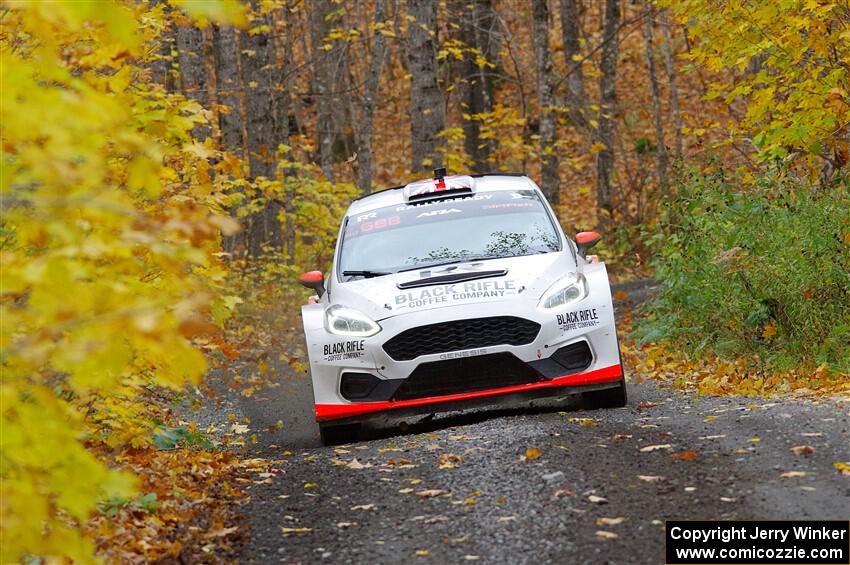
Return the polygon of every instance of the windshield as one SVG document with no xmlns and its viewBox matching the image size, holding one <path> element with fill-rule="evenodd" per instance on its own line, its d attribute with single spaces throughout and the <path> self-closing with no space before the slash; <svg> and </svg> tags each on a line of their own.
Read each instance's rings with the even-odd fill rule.
<svg viewBox="0 0 850 565">
<path fill-rule="evenodd" d="M 403 270 L 466 260 L 521 256 L 560 250 L 560 240 L 550 216 L 534 190 L 486 192 L 443 200 L 390 206 L 347 218 L 340 253 L 339 269 L 343 280 L 382 275 Z"/>
</svg>

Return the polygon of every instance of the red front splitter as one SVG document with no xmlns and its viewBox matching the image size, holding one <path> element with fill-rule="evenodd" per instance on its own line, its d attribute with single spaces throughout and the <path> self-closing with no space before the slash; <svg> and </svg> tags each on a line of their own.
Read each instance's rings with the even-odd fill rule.
<svg viewBox="0 0 850 565">
<path fill-rule="evenodd" d="M 618 364 L 596 370 L 559 377 L 546 381 L 458 394 L 399 401 L 371 402 L 348 404 L 315 404 L 316 421 L 327 421 L 341 419 L 365 414 L 402 408 L 474 399 L 535 390 L 539 389 L 600 384 L 619 381 L 623 376 L 621 364 Z"/>
</svg>

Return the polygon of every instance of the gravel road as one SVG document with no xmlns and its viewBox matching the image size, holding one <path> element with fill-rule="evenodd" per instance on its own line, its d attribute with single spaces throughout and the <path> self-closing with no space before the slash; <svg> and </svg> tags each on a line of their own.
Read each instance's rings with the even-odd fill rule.
<svg viewBox="0 0 850 565">
<path fill-rule="evenodd" d="M 312 399 L 308 376 L 286 373 L 280 366 L 280 386 L 265 389 L 248 398 L 232 393 L 208 417 L 220 421 L 224 412 L 248 419 L 258 441 L 248 444 L 249 455 L 275 461 L 270 473 L 241 487 L 251 495 L 243 508 L 249 534 L 239 560 L 248 563 L 455 563 L 469 561 L 492 563 L 663 563 L 663 523 L 665 519 L 850 519 L 850 478 L 842 477 L 832 463 L 850 460 L 850 402 L 771 401 L 746 398 L 699 397 L 658 388 L 653 382 L 631 383 L 629 407 L 610 410 L 584 410 L 578 401 L 566 399 L 545 406 L 445 416 L 409 427 L 368 431 L 362 442 L 339 448 L 321 448 L 311 411 Z M 811 446 L 810 454 L 793 454 L 794 446 Z"/>
</svg>

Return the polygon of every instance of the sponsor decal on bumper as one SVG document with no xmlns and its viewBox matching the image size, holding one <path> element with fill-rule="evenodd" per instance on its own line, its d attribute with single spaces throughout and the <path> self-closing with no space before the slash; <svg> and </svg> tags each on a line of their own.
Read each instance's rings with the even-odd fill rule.
<svg viewBox="0 0 850 565">
<path fill-rule="evenodd" d="M 441 396 L 408 400 L 379 402 L 370 402 L 346 404 L 315 404 L 316 421 L 328 421 L 377 412 L 403 408 L 413 407 L 494 396 L 550 388 L 599 384 L 619 381 L 623 374 L 621 364 L 556 378 L 545 381 L 479 391 Z"/>
</svg>

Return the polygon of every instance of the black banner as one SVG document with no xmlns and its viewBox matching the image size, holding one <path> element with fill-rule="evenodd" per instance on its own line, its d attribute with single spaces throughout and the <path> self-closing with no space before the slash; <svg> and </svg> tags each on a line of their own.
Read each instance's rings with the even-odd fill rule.
<svg viewBox="0 0 850 565">
<path fill-rule="evenodd" d="M 714 564 L 759 565 L 850 565 L 850 521 L 813 521 L 799 520 L 795 521 L 666 521 L 666 565 L 710 565 Z"/>
</svg>

